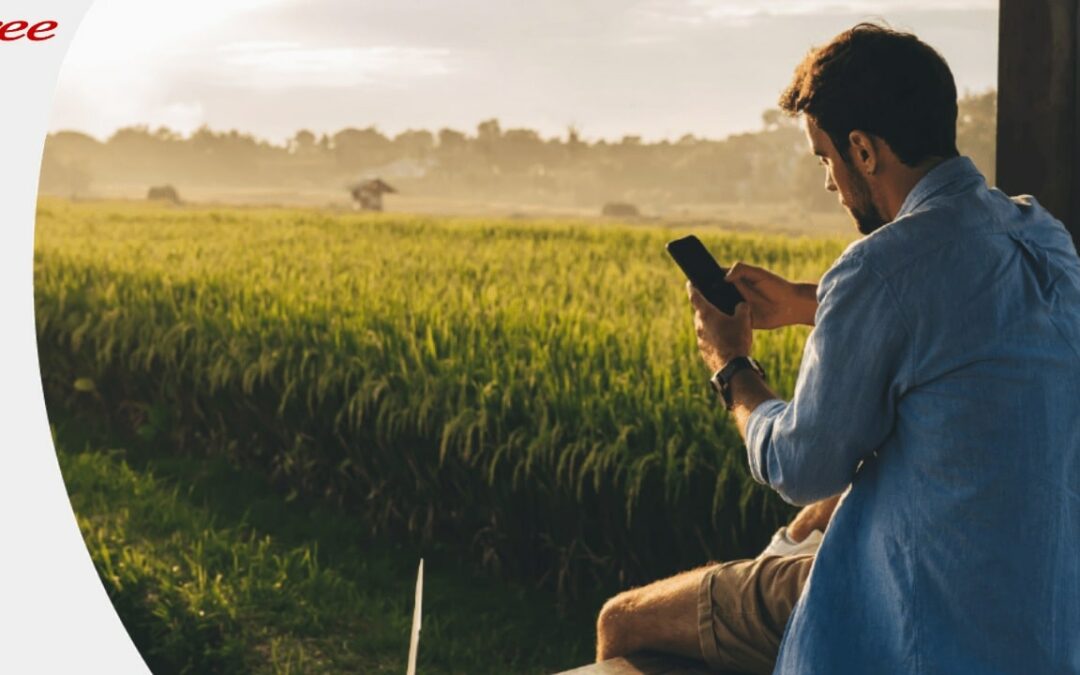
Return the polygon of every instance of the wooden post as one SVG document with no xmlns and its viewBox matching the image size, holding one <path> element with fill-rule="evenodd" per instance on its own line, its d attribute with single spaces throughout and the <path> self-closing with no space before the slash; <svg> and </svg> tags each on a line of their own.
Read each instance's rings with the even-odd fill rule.
<svg viewBox="0 0 1080 675">
<path fill-rule="evenodd" d="M 996 176 L 999 186 L 1008 194 L 1031 194 L 1067 227 L 1080 248 L 1080 0 L 1000 0 Z"/>
</svg>

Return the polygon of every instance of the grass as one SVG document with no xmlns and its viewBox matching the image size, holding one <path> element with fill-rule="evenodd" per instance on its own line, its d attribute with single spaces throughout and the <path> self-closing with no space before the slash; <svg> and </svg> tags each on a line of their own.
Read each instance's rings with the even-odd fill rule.
<svg viewBox="0 0 1080 675">
<path fill-rule="evenodd" d="M 154 673 L 404 673 L 416 570 L 419 555 L 425 555 L 425 612 L 418 670 L 424 673 L 548 673 L 592 660 L 593 621 L 601 596 L 571 605 L 557 603 L 553 596 L 517 585 L 478 577 L 451 554 L 421 550 L 369 537 L 364 526 L 315 502 L 281 495 L 257 475 L 234 468 L 222 459 L 198 460 L 179 457 L 140 439 L 108 439 L 85 433 L 86 422 L 52 415 L 61 465 L 81 530 L 104 585 L 138 648 Z"/>
<path fill-rule="evenodd" d="M 640 224 L 341 214 L 295 209 L 186 207 L 41 201 L 35 241 L 35 303 L 42 374 L 68 488 L 92 558 L 122 619 L 155 673 L 404 672 L 417 560 L 423 555 L 427 572 L 421 673 L 553 672 L 592 660 L 595 616 L 604 598 L 619 590 L 704 563 L 754 554 L 792 510 L 748 476 L 742 442 L 705 385 L 680 274 L 664 253 L 664 243 L 686 231 Z M 746 260 L 798 280 L 817 279 L 846 244 L 840 239 L 792 239 L 732 233 L 712 227 L 695 230 L 721 261 Z M 757 334 L 756 351 L 781 396 L 792 391 L 806 330 L 795 328 Z"/>
</svg>

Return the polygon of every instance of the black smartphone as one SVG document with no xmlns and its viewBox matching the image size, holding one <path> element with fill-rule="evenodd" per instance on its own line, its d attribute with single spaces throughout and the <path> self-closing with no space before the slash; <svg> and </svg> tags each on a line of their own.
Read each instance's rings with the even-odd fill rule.
<svg viewBox="0 0 1080 675">
<path fill-rule="evenodd" d="M 735 286 L 724 279 L 727 270 L 720 266 L 697 237 L 691 235 L 686 237 L 669 242 L 666 246 L 668 252 L 694 286 L 717 308 L 729 315 L 733 315 L 737 304 L 745 300 Z"/>
</svg>

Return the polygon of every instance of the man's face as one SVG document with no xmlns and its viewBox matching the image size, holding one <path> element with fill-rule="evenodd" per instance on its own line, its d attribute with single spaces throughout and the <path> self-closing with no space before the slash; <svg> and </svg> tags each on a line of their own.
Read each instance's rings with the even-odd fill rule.
<svg viewBox="0 0 1080 675">
<path fill-rule="evenodd" d="M 818 157 L 826 173 L 825 188 L 832 192 L 837 192 L 840 203 L 849 213 L 854 220 L 860 233 L 869 234 L 887 223 L 875 204 L 870 186 L 866 179 L 846 156 L 841 156 L 828 134 L 821 130 L 813 120 L 804 115 L 804 129 L 813 154 Z"/>
</svg>

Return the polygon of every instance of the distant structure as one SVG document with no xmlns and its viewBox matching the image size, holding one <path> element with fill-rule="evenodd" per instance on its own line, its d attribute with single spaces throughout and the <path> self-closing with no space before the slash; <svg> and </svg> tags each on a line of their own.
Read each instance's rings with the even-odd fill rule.
<svg viewBox="0 0 1080 675">
<path fill-rule="evenodd" d="M 632 204 L 624 202 L 609 202 L 604 204 L 602 211 L 602 216 L 615 217 L 639 217 L 640 213 L 637 207 Z"/>
<path fill-rule="evenodd" d="M 380 179 L 376 178 L 358 183 L 349 190 L 354 201 L 354 208 L 370 211 L 383 211 L 382 195 L 388 193 L 398 193 L 395 189 Z"/>
<path fill-rule="evenodd" d="M 165 185 L 161 186 L 154 186 L 150 188 L 147 195 L 147 199 L 151 201 L 166 201 L 175 204 L 180 204 L 181 202 L 178 192 L 172 185 Z"/>
</svg>

